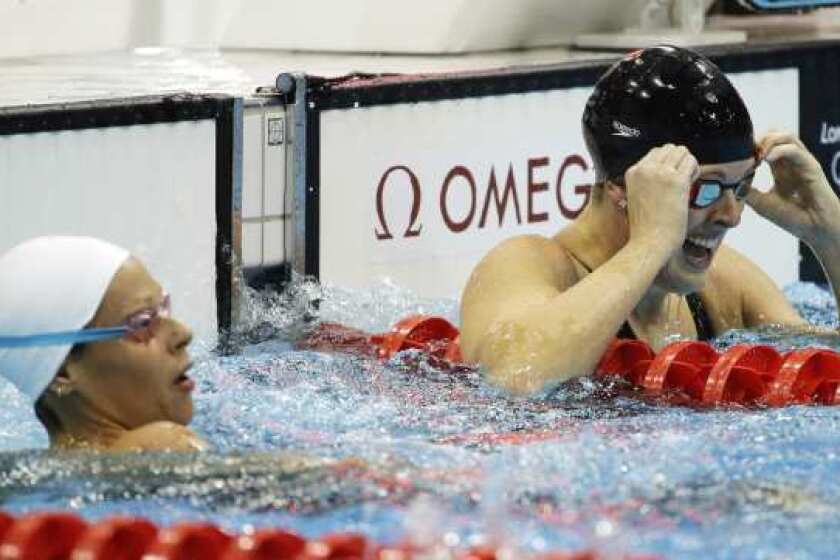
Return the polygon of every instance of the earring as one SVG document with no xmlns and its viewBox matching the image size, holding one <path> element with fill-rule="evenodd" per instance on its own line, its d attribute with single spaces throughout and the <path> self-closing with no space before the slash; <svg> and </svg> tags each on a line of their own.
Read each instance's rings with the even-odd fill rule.
<svg viewBox="0 0 840 560">
<path fill-rule="evenodd" d="M 627 206 L 627 200 L 625 199 L 620 199 L 617 203 L 618 207 L 623 210 L 626 210 Z"/>
<path fill-rule="evenodd" d="M 59 385 L 51 390 L 55 393 L 57 397 L 62 398 L 70 394 L 71 390 L 69 387 L 63 385 Z"/>
</svg>

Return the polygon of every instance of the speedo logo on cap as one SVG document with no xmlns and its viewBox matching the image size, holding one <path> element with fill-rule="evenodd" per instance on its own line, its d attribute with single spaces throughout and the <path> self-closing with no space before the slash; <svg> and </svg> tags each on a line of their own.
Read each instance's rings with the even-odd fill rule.
<svg viewBox="0 0 840 560">
<path fill-rule="evenodd" d="M 636 138 L 641 136 L 641 131 L 637 129 L 624 124 L 615 120 L 611 123 L 614 130 L 612 134 L 614 136 L 618 136 L 632 138 Z"/>
</svg>

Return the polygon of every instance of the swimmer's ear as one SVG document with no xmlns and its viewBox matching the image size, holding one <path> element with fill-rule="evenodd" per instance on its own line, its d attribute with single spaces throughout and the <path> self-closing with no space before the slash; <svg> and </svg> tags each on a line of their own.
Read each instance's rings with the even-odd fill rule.
<svg viewBox="0 0 840 560">
<path fill-rule="evenodd" d="M 56 375 L 50 383 L 47 390 L 58 397 L 61 398 L 69 395 L 75 391 L 75 383 L 65 367 L 66 362 L 61 367 Z"/>
<path fill-rule="evenodd" d="M 74 347 L 65 359 L 55 376 L 48 387 L 48 390 L 60 397 L 68 395 L 75 391 L 76 380 L 79 374 L 81 347 Z"/>
</svg>

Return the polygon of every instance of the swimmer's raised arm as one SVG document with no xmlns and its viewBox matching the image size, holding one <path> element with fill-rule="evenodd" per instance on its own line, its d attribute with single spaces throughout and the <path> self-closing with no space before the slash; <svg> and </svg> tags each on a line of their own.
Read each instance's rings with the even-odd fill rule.
<svg viewBox="0 0 840 560">
<path fill-rule="evenodd" d="M 561 381 L 590 374 L 622 323 L 648 290 L 665 263 L 682 245 L 686 232 L 689 186 L 698 171 L 697 160 L 683 147 L 668 145 L 652 150 L 626 173 L 627 190 L 612 185 L 604 196 L 627 197 L 615 208 L 625 207 L 630 231 L 630 240 L 596 270 L 578 282 L 572 260 L 555 241 L 535 236 L 516 238 L 498 247 L 481 262 L 469 280 L 462 299 L 462 346 L 466 359 L 480 363 L 487 369 L 492 381 L 515 393 L 529 393 L 543 390 Z"/>
<path fill-rule="evenodd" d="M 772 131 L 757 142 L 758 156 L 768 162 L 772 170 L 774 181 L 773 187 L 767 192 L 751 189 L 746 202 L 762 216 L 797 237 L 811 247 L 820 262 L 833 289 L 836 301 L 840 303 L 840 201 L 830 185 L 819 163 L 796 136 L 788 133 Z M 774 310 L 759 298 L 755 298 L 750 302 L 745 302 L 745 317 L 748 312 L 757 317 L 755 324 L 782 323 L 787 325 L 791 322 L 775 316 Z"/>
</svg>

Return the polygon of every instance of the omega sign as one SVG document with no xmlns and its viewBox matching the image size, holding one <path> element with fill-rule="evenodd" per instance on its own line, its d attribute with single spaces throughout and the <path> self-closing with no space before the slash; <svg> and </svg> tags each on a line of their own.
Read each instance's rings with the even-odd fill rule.
<svg viewBox="0 0 840 560">
<path fill-rule="evenodd" d="M 589 200 L 591 184 L 571 184 L 565 179 L 568 171 L 574 169 L 585 172 L 590 168 L 582 156 L 573 154 L 563 158 L 555 172 L 550 157 L 535 157 L 527 159 L 524 166 L 518 170 L 511 162 L 503 172 L 492 166 L 488 173 L 481 174 L 464 165 L 453 165 L 434 186 L 438 188 L 437 195 L 431 203 L 415 171 L 406 165 L 393 165 L 383 172 L 378 182 L 375 195 L 377 222 L 374 232 L 378 240 L 390 240 L 395 236 L 407 238 L 422 236 L 423 226 L 419 218 L 423 204 L 435 204 L 443 222 L 450 232 L 457 234 L 473 228 L 500 227 L 510 220 L 518 224 L 547 222 L 553 206 L 566 219 L 575 219 Z M 397 221 L 395 216 L 386 216 L 384 200 L 386 190 L 393 181 L 399 175 L 410 184 L 404 216 L 400 221 L 408 220 L 408 226 L 402 231 L 391 231 L 390 220 Z M 465 215 L 455 217 L 451 207 L 452 190 L 466 186 L 468 191 L 469 208 Z M 572 193 L 584 200 L 575 207 L 569 205 L 568 200 Z"/>
</svg>

